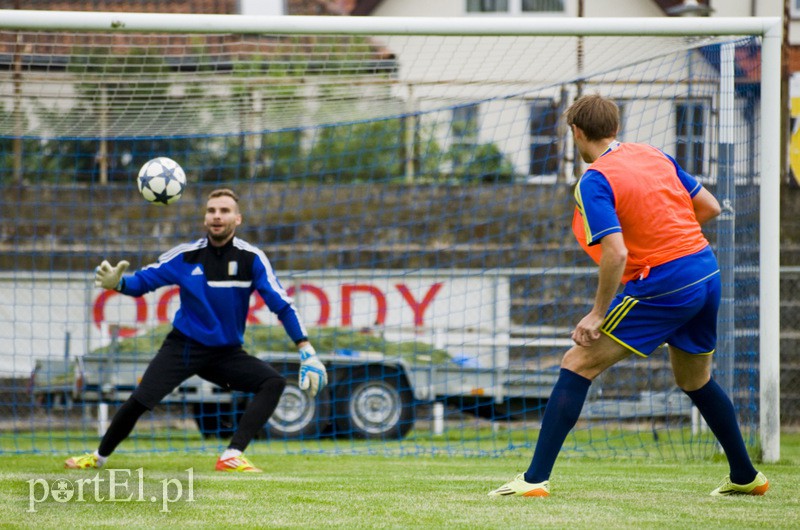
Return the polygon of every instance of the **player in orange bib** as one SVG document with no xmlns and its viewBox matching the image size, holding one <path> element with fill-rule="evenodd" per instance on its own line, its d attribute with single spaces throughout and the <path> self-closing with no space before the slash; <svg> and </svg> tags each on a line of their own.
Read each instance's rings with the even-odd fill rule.
<svg viewBox="0 0 800 530">
<path fill-rule="evenodd" d="M 695 178 L 684 171 L 674 159 L 650 145 L 618 142 L 619 112 L 615 103 L 596 94 L 578 98 L 565 114 L 581 158 L 590 165 L 576 186 L 573 230 L 579 243 L 599 266 L 598 283 L 593 309 L 577 324 L 571 335 L 575 344 L 563 357 L 560 374 L 548 401 L 535 451 L 528 471 L 488 494 L 492 496 L 548 496 L 550 473 L 566 437 L 579 418 L 591 381 L 605 370 L 632 354 L 647 357 L 662 344 L 667 343 L 676 384 L 689 396 L 724 449 L 731 473 L 711 495 L 763 495 L 770 486 L 765 476 L 754 468 L 744 444 L 731 400 L 711 376 L 712 356 L 716 346 L 716 322 L 720 299 L 720 275 L 716 258 L 700 227 L 720 214 L 719 203 Z M 620 284 L 625 287 L 617 294 Z"/>
</svg>

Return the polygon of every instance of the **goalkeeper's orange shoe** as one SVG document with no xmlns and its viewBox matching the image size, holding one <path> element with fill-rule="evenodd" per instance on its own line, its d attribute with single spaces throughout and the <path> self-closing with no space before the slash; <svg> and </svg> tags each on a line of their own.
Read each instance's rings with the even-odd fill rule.
<svg viewBox="0 0 800 530">
<path fill-rule="evenodd" d="M 496 489 L 489 492 L 488 495 L 493 497 L 510 496 L 535 497 L 548 497 L 550 493 L 549 481 L 534 484 L 526 482 L 523 474 L 518 474 L 513 480 Z"/>
<path fill-rule="evenodd" d="M 731 481 L 729 476 L 725 478 L 722 484 L 717 488 L 711 492 L 711 496 L 722 496 L 745 495 L 759 496 L 764 495 L 769 488 L 769 483 L 764 473 L 758 472 L 755 478 L 751 483 L 743 485 L 736 484 Z"/>
<path fill-rule="evenodd" d="M 70 457 L 65 461 L 64 466 L 67 469 L 82 469 L 99 468 L 102 466 L 98 464 L 98 459 L 96 455 L 92 453 L 88 453 L 81 456 Z"/>
<path fill-rule="evenodd" d="M 215 470 L 225 472 L 241 472 L 260 473 L 263 471 L 255 466 L 243 455 L 232 457 L 223 460 L 221 457 L 217 460 Z"/>
</svg>

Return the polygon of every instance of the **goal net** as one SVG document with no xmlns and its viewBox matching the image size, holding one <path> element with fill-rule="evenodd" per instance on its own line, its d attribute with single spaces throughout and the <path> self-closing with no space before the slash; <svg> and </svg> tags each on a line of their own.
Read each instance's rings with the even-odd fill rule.
<svg viewBox="0 0 800 530">
<path fill-rule="evenodd" d="M 573 187 L 583 168 L 560 114 L 581 94 L 598 93 L 615 99 L 622 112 L 621 140 L 661 146 L 720 199 L 725 213 L 703 230 L 720 258 L 724 288 L 714 375 L 733 398 L 747 444 L 755 449 L 762 441 L 765 406 L 763 399 L 764 305 L 774 307 L 764 288 L 764 244 L 764 189 L 778 175 L 765 173 L 763 129 L 777 128 L 763 82 L 764 37 L 756 24 L 713 31 L 701 22 L 682 35 L 676 21 L 664 20 L 653 35 L 635 35 L 632 24 L 580 21 L 527 22 L 477 19 L 417 21 L 263 18 L 55 13 L 51 18 L 21 13 L 3 19 L 0 37 L 0 171 L 4 217 L 0 277 L 5 316 L 0 324 L 0 451 L 72 452 L 93 449 L 116 407 L 130 395 L 166 333 L 178 303 L 177 288 L 167 287 L 136 299 L 93 287 L 93 269 L 104 259 L 145 267 L 174 245 L 202 237 L 206 194 L 219 186 L 236 189 L 245 221 L 236 234 L 264 250 L 307 325 L 311 339 L 328 368 L 331 385 L 315 400 L 297 388 L 298 357 L 280 325 L 257 295 L 252 298 L 245 348 L 285 373 L 289 383 L 275 414 L 248 451 L 489 455 L 530 452 L 572 328 L 590 309 L 596 286 L 596 269 L 575 244 L 570 229 Z M 673 380 L 663 347 L 647 359 L 627 359 L 595 380 L 577 426 L 564 446 L 567 454 L 707 457 L 718 452 L 714 439 Z M 119 451 L 197 450 L 224 447 L 251 396 L 192 377 L 144 417 Z M 135 177 L 141 164 L 157 156 L 171 157 L 185 169 L 189 182 L 182 200 L 165 208 L 148 204 L 137 192 Z"/>
</svg>

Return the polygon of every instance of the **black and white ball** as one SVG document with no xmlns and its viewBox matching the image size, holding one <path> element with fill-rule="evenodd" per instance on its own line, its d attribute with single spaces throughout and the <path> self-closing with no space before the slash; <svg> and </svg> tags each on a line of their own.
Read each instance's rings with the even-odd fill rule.
<svg viewBox="0 0 800 530">
<path fill-rule="evenodd" d="M 186 186 L 186 176 L 180 165 L 170 158 L 164 157 L 157 157 L 145 163 L 139 171 L 137 182 L 138 188 L 143 197 L 149 202 L 160 205 L 170 204 L 178 200 L 182 195 Z"/>
</svg>

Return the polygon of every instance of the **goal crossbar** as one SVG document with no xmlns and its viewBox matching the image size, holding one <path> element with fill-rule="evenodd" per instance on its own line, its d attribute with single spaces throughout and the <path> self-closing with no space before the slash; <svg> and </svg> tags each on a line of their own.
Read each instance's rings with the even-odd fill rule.
<svg viewBox="0 0 800 530">
<path fill-rule="evenodd" d="M 57 27 L 63 30 L 87 31 L 217 33 L 258 34 L 265 33 L 308 34 L 457 35 L 485 36 L 492 35 L 531 35 L 556 36 L 585 35 L 589 36 L 640 35 L 675 36 L 733 35 L 755 35 L 780 37 L 782 30 L 780 17 L 680 18 L 529 18 L 501 19 L 494 17 L 473 17 L 455 18 L 433 17 L 385 17 L 263 16 L 97 12 L 68 12 L 21 10 L 0 10 L 0 29 L 46 30 Z"/>
</svg>

